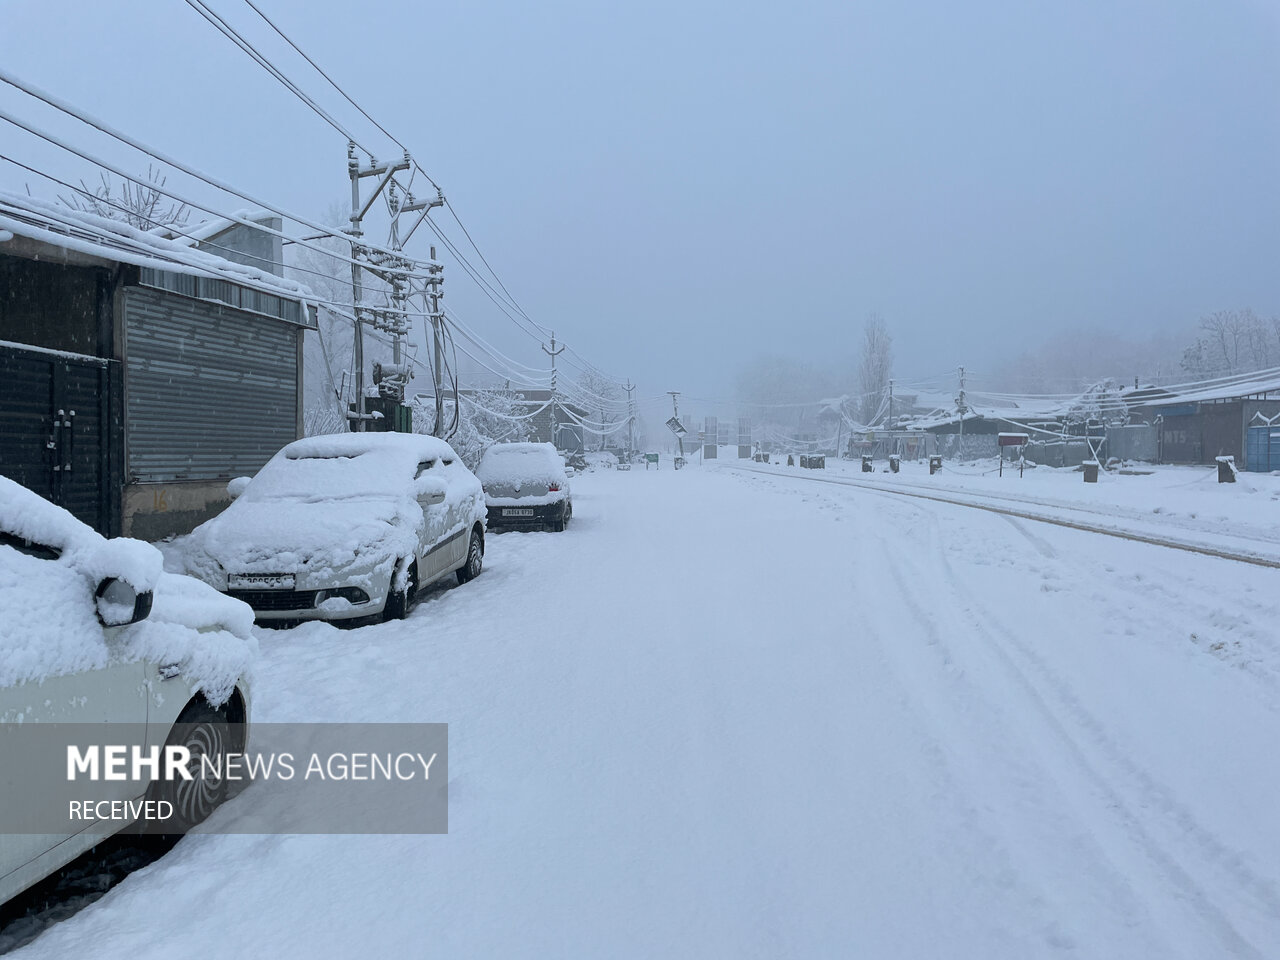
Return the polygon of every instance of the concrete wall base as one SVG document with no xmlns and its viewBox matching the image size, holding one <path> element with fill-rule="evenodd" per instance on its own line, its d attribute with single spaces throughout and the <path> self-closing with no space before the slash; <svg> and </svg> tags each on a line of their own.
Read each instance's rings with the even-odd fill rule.
<svg viewBox="0 0 1280 960">
<path fill-rule="evenodd" d="M 198 525 L 218 514 L 230 504 L 231 499 L 227 492 L 225 480 L 211 481 L 176 481 L 164 483 L 131 483 L 125 485 L 123 496 L 123 535 L 143 540 L 154 541 L 170 536 L 189 533 Z"/>
</svg>

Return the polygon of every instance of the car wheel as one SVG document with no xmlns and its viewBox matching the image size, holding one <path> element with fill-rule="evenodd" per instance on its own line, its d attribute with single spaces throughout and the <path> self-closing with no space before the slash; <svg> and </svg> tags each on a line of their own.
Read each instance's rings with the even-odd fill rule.
<svg viewBox="0 0 1280 960">
<path fill-rule="evenodd" d="M 405 619 L 409 616 L 410 607 L 418 586 L 417 581 L 416 562 L 410 561 L 408 567 L 405 588 L 399 591 L 394 589 L 395 576 L 392 577 L 392 585 L 385 604 L 383 614 L 384 621 L 399 620 Z"/>
<path fill-rule="evenodd" d="M 175 724 L 166 741 L 166 746 L 183 746 L 190 752 L 190 761 L 187 768 L 194 779 L 157 780 L 153 786 L 150 799 L 172 803 L 173 813 L 169 820 L 155 824 L 155 832 L 171 835 L 184 834 L 207 818 L 226 798 L 228 785 L 225 761 L 227 753 L 237 749 L 232 742 L 231 730 L 225 713 L 203 704 L 184 711 Z M 202 762 L 204 756 L 220 759 L 207 765 Z"/>
<path fill-rule="evenodd" d="M 552 528 L 553 532 L 563 532 L 566 528 L 568 522 L 572 515 L 571 508 L 567 503 L 559 519 L 553 523 Z"/>
<path fill-rule="evenodd" d="M 478 577 L 483 567 L 483 555 L 484 551 L 482 535 L 478 529 L 473 529 L 471 534 L 466 561 L 463 566 L 455 572 L 459 583 L 465 583 Z"/>
</svg>

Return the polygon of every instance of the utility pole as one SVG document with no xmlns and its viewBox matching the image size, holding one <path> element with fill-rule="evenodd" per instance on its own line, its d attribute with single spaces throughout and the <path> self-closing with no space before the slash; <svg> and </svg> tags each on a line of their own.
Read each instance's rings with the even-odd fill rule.
<svg viewBox="0 0 1280 960">
<path fill-rule="evenodd" d="M 634 432 L 635 410 L 632 398 L 632 394 L 635 389 L 629 378 L 627 384 L 624 388 L 627 394 L 628 427 L 627 448 L 627 463 L 630 464 L 633 456 L 634 444 Z"/>
<path fill-rule="evenodd" d="M 543 351 L 551 357 L 551 399 L 550 403 L 551 409 L 551 441 L 558 451 L 557 385 L 556 357 L 565 350 L 563 343 L 557 350 L 554 331 L 552 331 L 550 349 L 541 344 Z"/>
<path fill-rule="evenodd" d="M 959 430 L 960 450 L 957 451 L 957 460 L 962 454 L 964 429 L 964 416 L 968 410 L 965 387 L 966 383 L 965 374 L 965 368 L 961 365 L 958 369 L 959 377 L 959 391 L 955 401 L 959 417 Z"/>
<path fill-rule="evenodd" d="M 443 312 L 440 307 L 440 300 L 442 296 L 442 267 L 434 263 L 436 256 L 436 249 L 433 245 L 430 249 L 430 255 L 433 262 L 426 284 L 424 295 L 428 317 L 432 329 L 433 351 L 434 408 L 435 414 L 433 436 L 443 437 L 443 381 L 442 360 L 443 354 L 442 331 Z"/>
<path fill-rule="evenodd" d="M 353 363 L 355 367 L 355 410 L 347 415 L 353 430 L 363 431 L 366 423 L 364 375 L 363 334 L 365 322 L 392 335 L 394 363 L 392 370 L 387 371 L 387 388 L 381 388 L 382 370 L 377 371 L 381 394 L 402 400 L 407 377 L 400 362 L 401 340 L 408 331 L 407 309 L 409 261 L 398 255 L 399 243 L 397 219 L 401 206 L 392 182 L 396 173 L 409 170 L 412 162 L 408 152 L 399 162 L 379 165 L 372 156 L 368 167 L 362 167 L 356 155 L 356 143 L 349 141 L 347 165 L 351 189 L 351 211 L 346 232 L 351 237 L 352 284 L 355 337 L 353 349 Z M 392 253 L 372 249 L 360 242 L 363 235 L 362 222 L 375 201 L 391 185 L 389 197 L 392 211 L 391 243 Z M 380 309 L 364 306 L 363 270 L 368 270 L 390 286 L 390 304 Z M 360 180 L 376 177 L 376 186 L 367 199 L 361 199 Z"/>
<path fill-rule="evenodd" d="M 360 166 L 355 154 L 355 143 L 348 142 L 348 170 L 350 178 L 352 211 L 349 218 L 350 226 L 346 231 L 351 237 L 352 279 L 354 325 L 354 340 L 353 353 L 355 404 L 354 417 L 347 413 L 352 430 L 361 431 L 364 427 L 364 377 L 363 354 L 363 322 L 361 314 L 362 288 L 361 268 L 358 262 L 357 252 L 360 238 L 363 234 L 361 227 L 359 176 Z"/>
<path fill-rule="evenodd" d="M 678 421 L 678 401 L 679 391 L 667 391 L 671 395 L 673 400 L 673 418 Z M 676 434 L 679 446 L 679 455 L 681 460 L 684 460 L 683 438 L 680 434 Z"/>
</svg>

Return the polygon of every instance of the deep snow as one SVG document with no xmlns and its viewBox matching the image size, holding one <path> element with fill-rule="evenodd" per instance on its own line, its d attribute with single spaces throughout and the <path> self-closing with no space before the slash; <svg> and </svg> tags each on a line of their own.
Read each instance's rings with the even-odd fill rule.
<svg viewBox="0 0 1280 960">
<path fill-rule="evenodd" d="M 133 958 L 218 951 L 230 956 L 1043 957 L 1270 957 L 1280 955 L 1280 819 L 1275 806 L 1274 742 L 1280 703 L 1279 605 L 1274 571 L 945 505 L 779 476 L 664 464 L 663 471 L 601 471 L 575 479 L 575 523 L 567 533 L 491 535 L 484 573 L 475 583 L 433 591 L 407 621 L 343 631 L 314 622 L 285 632 L 260 631 L 256 720 L 430 720 L 450 722 L 450 834 L 430 837 L 194 837 L 22 951 L 21 957 Z M 253 807 L 252 788 L 215 816 L 232 820 Z"/>
</svg>

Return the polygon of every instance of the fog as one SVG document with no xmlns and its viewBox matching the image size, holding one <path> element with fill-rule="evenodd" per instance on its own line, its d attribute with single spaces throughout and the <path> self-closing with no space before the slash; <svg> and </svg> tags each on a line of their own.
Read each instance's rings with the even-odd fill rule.
<svg viewBox="0 0 1280 960">
<path fill-rule="evenodd" d="M 697 3 L 424 5 L 393 0 L 374 11 L 315 0 L 273 0 L 262 9 L 405 145 L 443 189 L 498 275 L 527 313 L 599 368 L 656 396 L 668 389 L 725 398 L 771 358 L 817 373 L 813 386 L 836 389 L 853 382 L 865 320 L 879 314 L 893 337 L 896 376 L 936 377 L 961 365 L 1023 388 L 1094 376 L 1186 378 L 1175 368 L 1205 315 L 1248 308 L 1264 319 L 1280 313 L 1280 193 L 1273 186 L 1280 141 L 1280 24 L 1270 4 L 1173 2 L 789 4 Z M 183 3 L 9 1 L 0 53 L 5 69 L 193 165 L 287 209 L 318 218 L 348 195 L 345 140 Z M 302 62 L 245 4 L 211 4 L 384 159 L 398 150 Z M 543 353 L 443 252 L 450 308 L 514 361 L 543 368 Z M 142 173 L 147 158 L 109 143 L 6 86 L 0 107 Z M 71 181 L 94 176 L 94 167 L 0 122 L 0 154 Z M 0 160 L 0 188 L 55 196 L 60 188 Z M 173 176 L 222 212 L 246 206 L 177 175 Z M 462 245 L 459 227 L 438 210 L 435 218 Z M 409 250 L 424 257 L 431 241 L 424 231 Z"/>
</svg>

